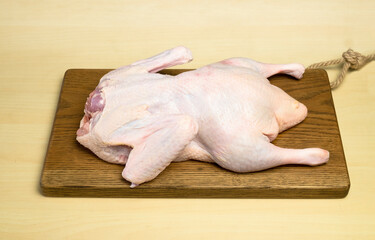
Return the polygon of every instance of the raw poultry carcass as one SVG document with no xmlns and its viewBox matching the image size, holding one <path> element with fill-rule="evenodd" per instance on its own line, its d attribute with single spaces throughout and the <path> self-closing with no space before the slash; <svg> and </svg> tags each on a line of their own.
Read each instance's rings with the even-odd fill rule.
<svg viewBox="0 0 375 240">
<path fill-rule="evenodd" d="M 173 161 L 183 161 L 191 159 L 215 163 L 226 169 L 237 172 L 249 172 L 262 170 L 285 164 L 304 164 L 313 166 L 328 162 L 329 152 L 320 148 L 290 149 L 280 148 L 271 143 L 279 133 L 303 121 L 307 114 L 307 108 L 280 89 L 269 82 L 267 78 L 278 73 L 288 74 L 298 79 L 304 74 L 304 67 L 299 64 L 263 64 L 247 58 L 231 58 L 174 76 L 156 73 L 165 68 L 186 63 L 192 60 L 191 52 L 186 47 L 176 47 L 144 60 L 114 70 L 103 76 L 95 90 L 89 95 L 77 135 L 77 140 L 103 160 L 113 163 L 125 164 L 122 176 L 131 183 L 131 188 L 153 179 Z"/>
</svg>

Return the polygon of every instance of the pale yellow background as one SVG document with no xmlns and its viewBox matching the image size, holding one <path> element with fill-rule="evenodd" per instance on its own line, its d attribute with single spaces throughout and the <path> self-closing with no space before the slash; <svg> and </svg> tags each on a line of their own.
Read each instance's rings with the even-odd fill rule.
<svg viewBox="0 0 375 240">
<path fill-rule="evenodd" d="M 257 239 L 375 239 L 375 82 L 375 61 L 359 71 L 350 73 L 341 87 L 333 92 L 336 109 L 351 180 L 351 190 L 345 199 L 297 200 L 241 199 L 134 199 L 50 198 L 42 196 L 37 189 L 64 72 L 70 68 L 115 68 L 155 54 L 163 50 L 179 45 L 185 45 L 192 50 L 195 60 L 181 68 L 193 68 L 226 58 L 235 56 L 250 57 L 260 61 L 278 63 L 299 62 L 305 65 L 338 57 L 350 47 L 367 55 L 375 51 L 375 1 L 257 1 L 44 1 L 21 1 L 1 0 L 0 5 L 0 108 L 0 239 Z M 330 70 L 329 75 L 333 78 L 337 72 Z"/>
</svg>

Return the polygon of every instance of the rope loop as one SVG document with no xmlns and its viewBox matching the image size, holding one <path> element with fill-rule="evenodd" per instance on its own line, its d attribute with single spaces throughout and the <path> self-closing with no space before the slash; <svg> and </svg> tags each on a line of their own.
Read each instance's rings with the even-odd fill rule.
<svg viewBox="0 0 375 240">
<path fill-rule="evenodd" d="M 356 70 L 359 69 L 364 66 L 367 62 L 367 57 L 359 53 L 352 50 L 353 49 L 348 49 L 347 51 L 342 54 L 342 56 L 346 62 L 350 63 L 350 67 L 348 68 Z"/>
<path fill-rule="evenodd" d="M 342 54 L 342 58 L 340 58 L 328 61 L 316 63 L 309 66 L 308 69 L 314 69 L 322 67 L 325 67 L 333 65 L 340 64 L 344 63 L 341 71 L 339 75 L 336 80 L 330 82 L 331 88 L 333 89 L 339 86 L 342 82 L 345 77 L 348 70 L 348 69 L 357 70 L 364 66 L 365 65 L 369 62 L 375 60 L 375 53 L 365 56 L 359 53 L 352 50 L 353 49 L 348 49 L 347 51 Z"/>
</svg>

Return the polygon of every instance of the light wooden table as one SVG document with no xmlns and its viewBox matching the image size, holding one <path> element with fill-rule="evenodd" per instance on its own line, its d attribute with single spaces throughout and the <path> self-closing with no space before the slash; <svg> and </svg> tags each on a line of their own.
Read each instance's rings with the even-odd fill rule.
<svg viewBox="0 0 375 240">
<path fill-rule="evenodd" d="M 182 68 L 193 68 L 225 58 L 237 56 L 250 57 L 260 61 L 278 63 L 299 62 L 306 65 L 320 61 L 338 57 L 350 47 L 364 54 L 372 53 L 375 49 L 375 1 L 262 1 L 37 1 L 8 1 L 0 1 L 0 164 L 0 239 L 247 239 L 375 239 L 375 62 L 371 63 L 358 72 L 351 72 L 341 87 L 333 92 L 335 103 L 352 185 L 348 196 L 344 199 L 298 200 L 236 199 L 133 199 L 47 198 L 38 193 L 38 185 L 62 79 L 65 70 L 71 68 L 114 68 L 155 54 L 163 50 L 179 45 L 185 45 L 192 50 L 195 60 Z M 328 74 L 333 78 L 338 71 L 331 70 Z"/>
</svg>

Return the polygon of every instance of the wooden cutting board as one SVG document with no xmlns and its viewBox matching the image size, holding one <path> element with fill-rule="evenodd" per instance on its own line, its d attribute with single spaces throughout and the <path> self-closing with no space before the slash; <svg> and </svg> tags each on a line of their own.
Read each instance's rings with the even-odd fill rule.
<svg viewBox="0 0 375 240">
<path fill-rule="evenodd" d="M 270 79 L 273 84 L 280 87 L 293 97 L 306 105 L 309 110 L 307 118 L 300 124 L 280 134 L 273 143 L 281 147 L 296 148 L 321 147 L 330 151 L 330 161 L 325 165 L 313 167 L 297 165 L 283 166 L 255 173 L 236 173 L 228 171 L 214 164 L 195 161 L 189 161 L 171 164 L 153 181 L 145 183 L 134 189 L 129 188 L 129 183 L 120 176 L 124 166 L 107 163 L 101 160 L 75 140 L 76 131 L 83 116 L 83 111 L 86 99 L 91 91 L 95 88 L 99 80 L 110 69 L 68 69 L 65 74 L 50 140 L 41 177 L 41 192 L 46 196 L 71 197 L 156 197 L 245 198 L 341 198 L 347 195 L 350 185 L 348 173 L 331 93 L 327 73 L 323 70 L 307 70 L 300 82 L 286 75 L 275 76 Z M 164 74 L 175 75 L 187 70 L 163 70 Z"/>
</svg>

